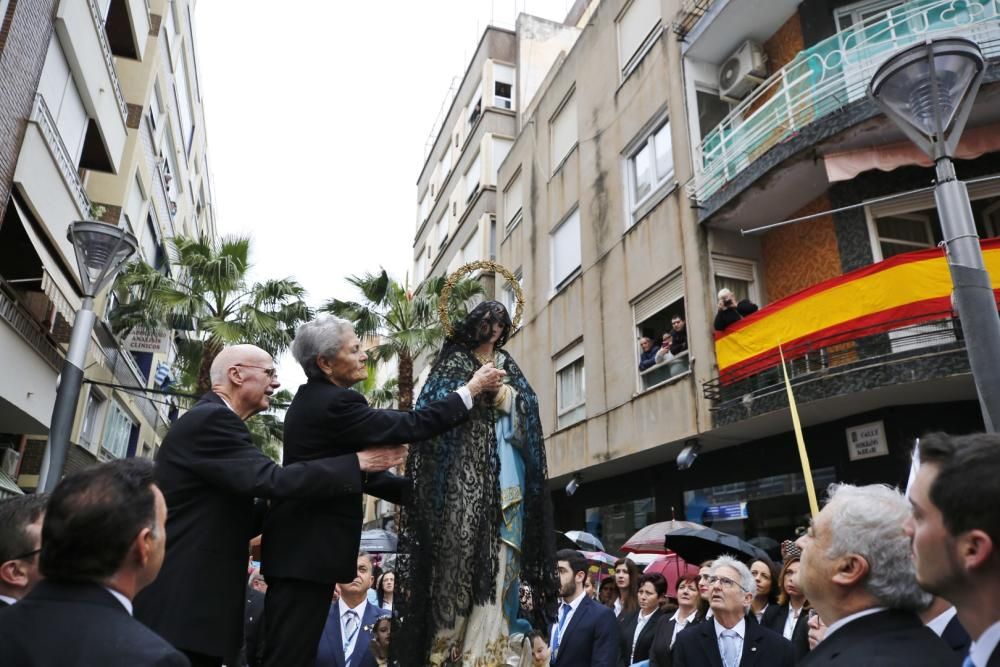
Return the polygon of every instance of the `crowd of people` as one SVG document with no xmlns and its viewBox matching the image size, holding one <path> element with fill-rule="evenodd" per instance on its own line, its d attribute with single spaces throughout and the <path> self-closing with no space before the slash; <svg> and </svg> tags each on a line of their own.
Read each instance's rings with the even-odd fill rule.
<svg viewBox="0 0 1000 667">
<path fill-rule="evenodd" d="M 688 346 L 686 324 L 681 314 L 674 314 L 671 319 L 671 329 L 663 333 L 659 345 L 655 343 L 653 338 L 649 336 L 644 336 L 639 339 L 640 350 L 639 371 L 645 371 L 658 365 L 666 364 L 687 352 Z"/>
</svg>

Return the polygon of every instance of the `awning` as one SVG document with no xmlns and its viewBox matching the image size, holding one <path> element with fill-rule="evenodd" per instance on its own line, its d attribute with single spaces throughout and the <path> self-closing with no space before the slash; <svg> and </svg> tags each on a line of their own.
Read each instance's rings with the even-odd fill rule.
<svg viewBox="0 0 1000 667">
<path fill-rule="evenodd" d="M 875 169 L 890 171 L 903 166 L 913 165 L 927 167 L 933 166 L 933 160 L 911 142 L 907 141 L 828 154 L 823 157 L 829 183 L 850 180 L 862 172 Z M 954 157 L 958 159 L 975 159 L 987 153 L 1000 151 L 1000 125 L 991 125 L 966 130 L 959 143 Z"/>
<path fill-rule="evenodd" d="M 0 498 L 13 497 L 13 496 L 24 495 L 23 489 L 22 491 L 13 479 L 12 479 L 1 470 L 0 471 Z"/>
</svg>

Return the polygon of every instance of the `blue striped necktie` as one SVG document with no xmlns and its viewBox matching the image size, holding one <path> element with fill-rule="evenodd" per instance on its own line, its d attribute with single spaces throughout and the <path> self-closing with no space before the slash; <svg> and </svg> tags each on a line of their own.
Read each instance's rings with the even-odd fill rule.
<svg viewBox="0 0 1000 667">
<path fill-rule="evenodd" d="M 563 603 L 560 608 L 560 618 L 552 644 L 551 653 L 550 664 L 555 665 L 556 661 L 565 621 L 568 616 L 571 609 L 571 605 L 567 603 Z"/>
<path fill-rule="evenodd" d="M 964 660 L 961 667 L 976 667 L 971 657 L 971 655 L 967 655 Z"/>
</svg>

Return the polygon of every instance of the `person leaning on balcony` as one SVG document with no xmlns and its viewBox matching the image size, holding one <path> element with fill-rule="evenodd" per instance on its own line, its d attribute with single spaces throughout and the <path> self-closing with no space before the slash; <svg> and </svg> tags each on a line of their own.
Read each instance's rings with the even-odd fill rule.
<svg viewBox="0 0 1000 667">
<path fill-rule="evenodd" d="M 718 311 L 714 323 L 715 330 L 719 331 L 723 331 L 731 325 L 749 315 L 756 312 L 760 308 L 748 299 L 737 302 L 735 296 L 732 291 L 727 288 L 724 288 L 718 292 Z"/>
<path fill-rule="evenodd" d="M 644 371 L 656 364 L 656 359 L 657 349 L 651 337 L 643 336 L 639 341 L 641 350 L 639 365 L 639 370 Z"/>
<path fill-rule="evenodd" d="M 670 361 L 674 356 L 671 352 L 671 335 L 669 332 L 664 334 L 662 340 L 660 348 L 655 352 L 655 364 L 661 364 Z"/>
<path fill-rule="evenodd" d="M 687 334 L 685 320 L 678 314 L 674 314 L 671 321 L 670 342 L 670 351 L 673 356 L 680 355 L 688 350 Z"/>
</svg>

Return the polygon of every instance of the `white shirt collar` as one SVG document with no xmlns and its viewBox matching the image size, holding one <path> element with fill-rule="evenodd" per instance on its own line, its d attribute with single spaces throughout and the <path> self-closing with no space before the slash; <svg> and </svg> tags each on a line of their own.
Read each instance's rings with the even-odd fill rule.
<svg viewBox="0 0 1000 667">
<path fill-rule="evenodd" d="M 582 590 L 577 597 L 569 602 L 568 603 L 570 605 L 571 609 L 569 613 L 575 612 L 579 606 L 585 596 L 585 594 Z M 562 603 L 566 603 L 564 599 Z"/>
<path fill-rule="evenodd" d="M 1 600 L 5 602 L 9 605 L 17 604 L 18 600 L 17 599 L 4 595 L 0 595 L 0 600 Z"/>
<path fill-rule="evenodd" d="M 216 394 L 222 401 L 231 411 L 235 413 L 236 412 L 235 410 L 230 403 L 225 397 L 220 394 Z"/>
<path fill-rule="evenodd" d="M 131 615 L 133 614 L 133 605 L 131 600 L 121 593 L 109 587 L 104 588 L 110 593 L 120 602 L 127 612 Z"/>
<path fill-rule="evenodd" d="M 675 611 L 670 620 L 674 621 L 680 625 L 685 625 L 692 622 L 696 617 L 698 613 L 697 609 L 685 618 L 679 618 L 680 611 L 679 609 Z"/>
<path fill-rule="evenodd" d="M 863 610 L 842 618 L 828 626 L 825 634 L 824 639 L 828 638 L 836 631 L 849 623 L 862 617 L 885 611 L 889 608 L 885 607 L 874 607 L 869 609 Z"/>
<path fill-rule="evenodd" d="M 970 650 L 970 655 L 975 667 L 986 667 L 986 666 L 1000 641 L 1000 621 L 997 621 L 983 632 L 976 640 L 971 643 Z"/>
<path fill-rule="evenodd" d="M 359 623 L 363 620 L 364 616 L 365 608 L 368 603 L 367 599 L 363 599 L 361 603 L 354 608 L 348 607 L 343 598 L 338 599 L 338 605 L 339 617 L 342 618 L 347 611 L 352 610 L 357 614 Z"/>
<path fill-rule="evenodd" d="M 746 622 L 745 618 L 741 618 L 735 626 L 731 628 L 727 628 L 719 623 L 717 618 L 713 620 L 718 641 L 723 631 L 728 630 L 735 631 L 742 641 L 745 637 Z"/>
<path fill-rule="evenodd" d="M 954 618 L 957 612 L 956 607 L 952 606 L 926 623 L 926 626 L 936 633 L 940 638 L 950 622 L 952 618 Z"/>
</svg>

